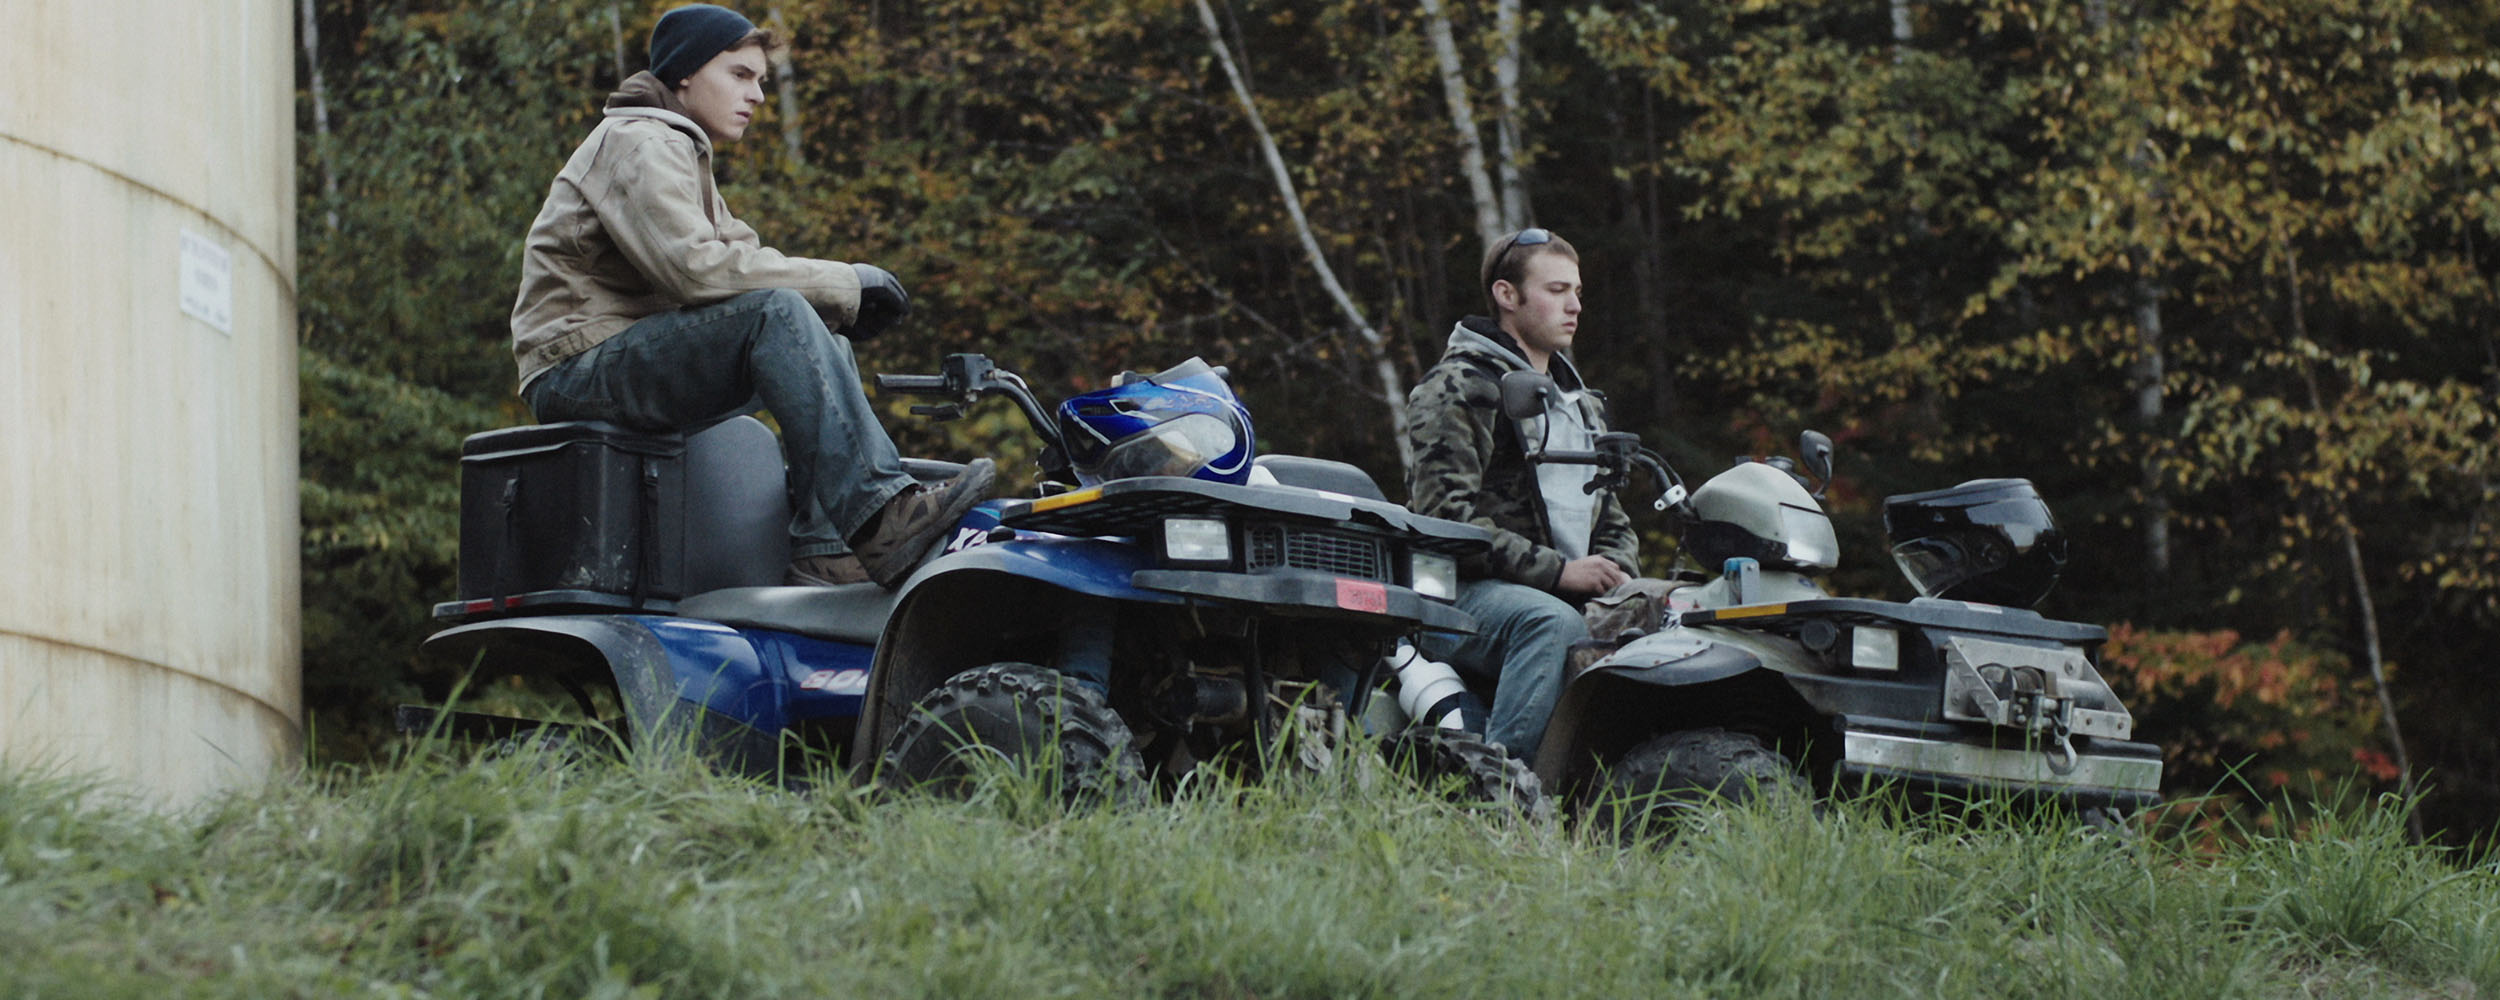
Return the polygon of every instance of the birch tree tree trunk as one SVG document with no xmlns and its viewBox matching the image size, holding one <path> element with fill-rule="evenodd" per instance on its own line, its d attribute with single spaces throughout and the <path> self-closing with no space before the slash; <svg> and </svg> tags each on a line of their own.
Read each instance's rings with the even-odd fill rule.
<svg viewBox="0 0 2500 1000">
<path fill-rule="evenodd" d="M 321 174 L 325 225 L 334 233 L 339 227 L 339 218 L 336 206 L 338 193 L 336 169 L 331 156 L 331 132 L 326 102 L 326 89 L 320 55 L 315 0 L 301 0 L 299 34 L 308 72 L 308 85 L 315 131 L 315 156 Z"/>
<path fill-rule="evenodd" d="M 2166 359 L 2161 307 L 2164 291 L 2150 254 L 2140 247 L 2128 254 L 2132 271 L 2130 311 L 2139 357 L 2131 372 L 2137 425 L 2148 441 L 2158 440 L 2166 405 L 2165 393 Z M 2157 584 L 2168 577 L 2171 559 L 2169 532 L 2170 507 L 2158 448 L 2148 447 L 2139 462 L 2140 485 L 2144 493 L 2143 540 L 2146 571 Z M 2122 47 L 2115 38 L 2110 0 L 2089 0 L 2087 15 L 2102 52 L 2142 59 L 2140 47 L 2130 42 Z M 2124 159 L 2129 172 L 2141 175 L 2151 172 L 2153 164 L 2148 140 L 2140 139 L 2130 142 Z M 2148 202 L 2137 206 L 2138 211 L 2152 211 L 2163 197 L 2156 186 Z"/>
<path fill-rule="evenodd" d="M 794 169 L 804 167 L 804 126 L 796 91 L 793 65 L 788 46 L 784 46 L 772 53 L 773 71 L 776 83 L 784 151 L 789 166 Z M 768 7 L 768 22 L 786 39 L 791 35 L 780 3 Z"/>
<path fill-rule="evenodd" d="M 1522 60 L 1522 18 L 1519 0 L 1498 0 L 1496 7 L 1496 29 L 1500 47 L 1494 66 L 1498 101 L 1497 126 L 1502 217 L 1502 229 L 1506 232 L 1524 228 L 1532 215 L 1525 175 L 1525 156 L 1521 104 L 1518 86 Z"/>
<path fill-rule="evenodd" d="M 1463 67 L 1446 10 L 1440 0 L 1421 0 L 1427 32 L 1435 54 L 1445 99 L 1461 151 L 1461 170 L 1469 185 L 1474 204 L 1480 246 L 1490 247 L 1510 231 L 1504 198 L 1497 194 L 1488 170 L 1480 134 L 1465 81 Z M 1505 162 L 1505 181 L 1511 179 Z"/>
<path fill-rule="evenodd" d="M 620 83 L 630 74 L 627 49 L 621 21 L 621 11 L 618 4 L 610 3 L 607 10 L 611 37 L 614 66 L 617 78 Z"/>
<path fill-rule="evenodd" d="M 1371 325 L 1343 287 L 1325 257 L 1301 205 L 1289 171 L 1223 35 L 1222 29 L 1207 0 L 1193 0 L 1212 52 L 1224 72 L 1251 127 L 1298 239 L 1318 280 L 1358 338 L 1380 382 L 1380 400 L 1386 407 L 1402 470 L 1412 469 L 1415 457 L 1407 435 L 1406 390 L 1384 336 Z"/>
<path fill-rule="evenodd" d="M 2166 404 L 2165 391 L 2166 367 L 2164 350 L 2160 284 L 2144 272 L 2145 265 L 2139 264 L 2133 280 L 2133 318 L 2140 355 L 2134 369 L 2137 424 L 2148 437 L 2158 435 Z M 2145 494 L 2144 553 L 2148 573 L 2157 580 L 2167 577 L 2170 565 L 2169 504 L 2158 455 L 2149 450 L 2140 461 L 2141 484 Z"/>
</svg>

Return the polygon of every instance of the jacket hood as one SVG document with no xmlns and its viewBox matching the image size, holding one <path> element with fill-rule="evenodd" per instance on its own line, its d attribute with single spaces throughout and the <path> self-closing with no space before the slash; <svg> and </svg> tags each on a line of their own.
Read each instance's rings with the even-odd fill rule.
<svg viewBox="0 0 2500 1000">
<path fill-rule="evenodd" d="M 1484 359 L 1505 373 L 1516 370 L 1533 370 L 1515 339 L 1492 318 L 1483 316 L 1470 316 L 1461 320 L 1453 329 L 1445 349 L 1445 358 L 1463 356 Z M 1564 390 L 1579 390 L 1586 387 L 1568 356 L 1557 353 L 1551 356 L 1548 373 Z"/>
<path fill-rule="evenodd" d="M 659 121 L 687 134 L 696 141 L 701 152 L 707 155 L 711 152 L 710 136 L 690 117 L 690 112 L 673 89 L 668 87 L 648 70 L 630 76 L 605 100 L 604 113 L 608 118 L 637 117 Z"/>
</svg>

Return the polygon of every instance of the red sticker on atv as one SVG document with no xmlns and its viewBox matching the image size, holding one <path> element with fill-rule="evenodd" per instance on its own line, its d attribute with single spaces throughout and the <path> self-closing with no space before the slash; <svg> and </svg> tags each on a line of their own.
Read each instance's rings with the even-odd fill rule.
<svg viewBox="0 0 2500 1000">
<path fill-rule="evenodd" d="M 1381 583 L 1340 578 L 1336 580 L 1336 604 L 1342 609 L 1365 612 L 1382 613 L 1387 612 L 1386 587 Z"/>
</svg>

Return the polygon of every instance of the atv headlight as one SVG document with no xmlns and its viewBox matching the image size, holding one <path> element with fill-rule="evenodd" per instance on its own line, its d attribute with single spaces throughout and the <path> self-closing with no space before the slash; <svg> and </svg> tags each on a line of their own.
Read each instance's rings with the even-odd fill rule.
<svg viewBox="0 0 2500 1000">
<path fill-rule="evenodd" d="M 1418 550 L 1410 554 L 1410 577 L 1412 588 L 1424 597 L 1445 601 L 1455 601 L 1458 585 L 1456 561 L 1448 555 Z"/>
<path fill-rule="evenodd" d="M 1167 518 L 1163 523 L 1163 555 L 1166 561 L 1176 563 L 1229 565 L 1232 557 L 1228 524 L 1223 519 L 1181 518 Z"/>
<path fill-rule="evenodd" d="M 1866 625 L 1849 627 L 1849 666 L 1864 670 L 1895 671 L 1900 670 L 1899 633 L 1893 629 Z"/>
</svg>

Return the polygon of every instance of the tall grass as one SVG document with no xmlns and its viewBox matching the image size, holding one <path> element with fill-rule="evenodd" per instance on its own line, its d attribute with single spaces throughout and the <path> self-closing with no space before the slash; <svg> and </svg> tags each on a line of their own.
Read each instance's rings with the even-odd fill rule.
<svg viewBox="0 0 2500 1000">
<path fill-rule="evenodd" d="M 1981 809 L 1951 817 L 1909 816 L 1882 804 L 1778 801 L 1710 814 L 1663 841 L 1626 847 L 1569 829 L 1446 804 L 1368 768 L 1250 787 L 1206 776 L 1158 805 L 1067 811 L 1033 782 L 990 780 L 967 801 L 870 794 L 833 780 L 801 795 L 659 761 L 565 763 L 531 754 L 480 764 L 431 746 L 388 768 L 320 773 L 173 818 L 137 811 L 63 777 L 0 776 L 0 996 L 1029 997 L 1838 997 L 2500 996 L 2500 873 L 2406 841 L 2399 807 L 2325 816 L 2297 838 L 2256 836 L 2223 851 L 2176 849 L 2161 836 L 2085 836 L 2074 823 Z"/>
</svg>

